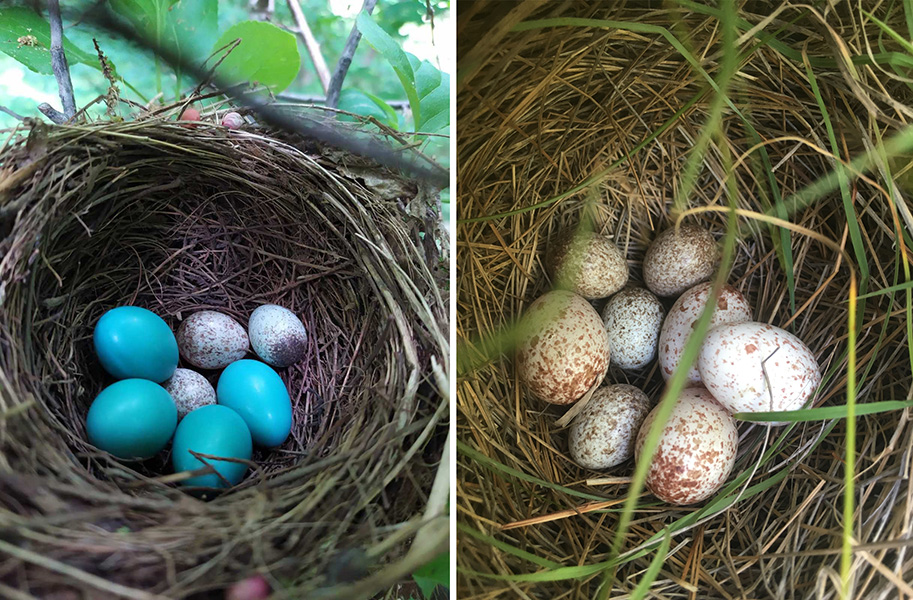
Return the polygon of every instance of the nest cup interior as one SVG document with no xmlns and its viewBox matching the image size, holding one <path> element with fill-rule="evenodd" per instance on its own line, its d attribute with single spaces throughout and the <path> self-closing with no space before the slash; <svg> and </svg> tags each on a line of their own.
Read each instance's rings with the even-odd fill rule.
<svg viewBox="0 0 913 600">
<path fill-rule="evenodd" d="M 440 454 L 442 399 L 427 375 L 432 355 L 442 364 L 446 311 L 414 227 L 391 198 L 382 198 L 328 158 L 274 138 L 146 123 L 32 131 L 29 140 L 5 149 L 4 166 L 13 169 L 37 165 L 5 212 L 0 314 L 2 319 L 4 410 L 18 413 L 0 420 L 4 498 L 26 516 L 56 514 L 46 526 L 71 544 L 43 546 L 26 536 L 24 545 L 111 581 L 178 596 L 223 587 L 254 572 L 266 572 L 277 588 L 306 590 L 337 584 L 326 568 L 338 551 L 366 548 L 384 536 L 384 528 L 420 513 Z M 251 311 L 265 303 L 279 304 L 300 315 L 309 334 L 305 359 L 279 372 L 289 391 L 293 408 L 292 434 L 278 449 L 256 450 L 244 482 L 210 503 L 195 502 L 174 484 L 154 479 L 172 472 L 168 450 L 144 462 L 125 462 L 97 450 L 86 441 L 85 418 L 93 398 L 114 380 L 101 368 L 93 349 L 92 330 L 103 312 L 118 305 L 137 305 L 154 311 L 176 331 L 182 318 L 202 309 L 224 312 L 246 326 Z M 37 593 L 80 585 L 55 569 L 30 571 L 27 562 L 4 573 L 14 585 Z M 416 185 L 379 169 L 376 174 L 414 193 Z M 129 546 L 116 541 L 119 532 L 131 531 Z M 359 578 L 368 572 L 358 568 L 348 577 Z M 214 385 L 219 373 L 203 371 Z"/>
<path fill-rule="evenodd" d="M 805 197 L 802 191 L 834 170 L 823 111 L 801 65 L 764 43 L 740 58 L 739 77 L 728 94 L 736 109 L 722 111 L 721 136 L 710 139 L 699 164 L 689 163 L 715 102 L 706 80 L 657 31 L 568 23 L 508 33 L 494 46 L 473 38 L 508 11 L 492 5 L 466 17 L 463 55 L 482 45 L 490 51 L 464 79 L 458 98 L 459 200 L 463 222 L 457 227 L 458 317 L 458 432 L 459 582 L 465 592 L 482 598 L 508 589 L 532 598 L 591 598 L 603 583 L 628 484 L 588 485 L 587 479 L 634 474 L 633 460 L 602 473 L 581 468 L 569 458 L 567 430 L 555 422 L 567 409 L 536 401 L 520 383 L 512 357 L 512 327 L 525 308 L 555 285 L 544 266 L 550 243 L 563 230 L 589 227 L 611 238 L 628 258 L 632 285 L 643 286 L 641 266 L 648 244 L 685 209 L 706 207 L 776 214 L 777 198 L 783 199 L 783 218 L 803 228 L 794 232 L 744 213 L 735 220 L 733 261 L 726 280 L 748 298 L 755 319 L 791 330 L 812 349 L 825 376 L 814 405 L 844 405 L 847 391 L 848 311 L 852 268 L 866 294 L 903 282 L 896 238 L 898 213 L 891 197 L 870 181 L 856 180 L 842 194 L 838 182 Z M 730 480 L 743 482 L 714 498 L 733 501 L 676 508 L 644 492 L 623 542 L 608 597 L 633 593 L 650 565 L 665 527 L 672 533 L 671 547 L 649 589 L 666 597 L 805 597 L 820 589 L 826 598 L 838 592 L 842 517 L 846 422 L 837 419 L 799 423 L 791 429 L 740 423 L 739 455 Z M 871 561 L 856 560 L 852 579 L 860 598 L 895 590 L 911 566 L 901 547 L 911 505 L 908 485 L 887 474 L 909 471 L 906 453 L 912 438 L 906 411 L 858 417 L 856 503 L 855 539 L 885 545 Z M 908 398 L 910 379 L 903 309 L 889 292 L 858 301 L 858 403 Z M 711 77 L 718 77 L 719 21 L 713 14 L 611 8 L 604 3 L 544 6 L 524 18 L 583 17 L 649 25 L 684 36 Z M 817 84 L 845 152 L 855 155 L 877 141 L 869 129 L 867 107 L 835 66 L 818 70 Z M 639 372 L 611 368 L 605 382 L 631 383 L 658 402 L 665 386 L 655 361 Z M 728 228 L 726 212 L 692 212 L 683 222 L 698 224 L 722 240 Z M 806 35 L 808 55 L 833 59 L 824 37 Z M 895 118 L 885 95 L 873 102 L 885 123 Z M 831 14 L 830 26 L 852 28 L 850 16 Z M 813 17 L 795 24 L 796 32 L 818 31 Z M 691 168 L 696 176 L 686 197 L 680 192 Z"/>
</svg>

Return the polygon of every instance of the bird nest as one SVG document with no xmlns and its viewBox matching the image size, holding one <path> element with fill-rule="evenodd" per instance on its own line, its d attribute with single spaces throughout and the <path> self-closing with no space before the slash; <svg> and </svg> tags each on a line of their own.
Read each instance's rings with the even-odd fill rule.
<svg viewBox="0 0 913 600">
<path fill-rule="evenodd" d="M 447 421 L 448 302 L 441 292 L 442 259 L 435 245 L 439 224 L 427 219 L 435 195 L 428 185 L 395 174 L 367 160 L 281 132 L 238 131 L 202 124 L 192 129 L 157 118 L 136 122 L 46 127 L 36 123 L 12 132 L 0 156 L 0 596 L 36 598 L 223 598 L 221 589 L 257 574 L 264 576 L 278 598 L 350 598 L 367 596 L 405 577 L 447 543 L 425 527 L 436 524 L 447 498 L 432 490 L 445 444 Z M 182 319 L 203 308 L 221 311 L 245 325 L 252 310 L 265 302 L 285 306 L 301 317 L 309 334 L 305 359 L 280 373 L 289 390 L 294 412 L 291 437 L 278 448 L 255 451 L 246 479 L 208 503 L 187 494 L 176 484 L 167 453 L 139 463 L 119 460 L 88 443 L 84 421 L 91 401 L 110 380 L 93 354 L 92 329 L 105 310 L 128 303 L 153 310 L 176 330 Z"/>
<path fill-rule="evenodd" d="M 910 54 L 885 30 L 907 31 L 903 11 L 882 4 L 872 19 L 854 2 L 814 8 L 746 2 L 734 17 L 695 2 L 654 11 L 626 3 L 525 3 L 521 6 L 479 2 L 461 8 L 458 166 L 460 220 L 457 225 L 458 321 L 458 584 L 468 598 L 603 598 L 612 597 L 713 598 L 896 597 L 911 593 L 913 521 L 910 335 L 909 246 L 913 223 L 906 204 L 910 187 Z M 611 238 L 627 257 L 633 285 L 642 285 L 641 263 L 650 240 L 679 220 L 709 229 L 730 252 L 723 278 L 747 296 L 756 319 L 787 328 L 812 348 L 826 376 L 813 401 L 816 408 L 857 402 L 855 427 L 850 428 L 843 409 L 783 428 L 741 421 L 739 455 L 728 485 L 706 502 L 682 508 L 666 504 L 634 484 L 634 460 L 602 473 L 579 468 L 568 455 L 568 429 L 558 422 L 567 409 L 536 401 L 519 383 L 511 347 L 516 320 L 535 299 L 553 287 L 543 263 L 552 238 L 567 228 L 590 227 Z M 611 368 L 606 381 L 634 384 L 658 402 L 666 387 L 655 362 L 638 372 Z M 855 469 L 847 487 L 846 457 Z"/>
</svg>

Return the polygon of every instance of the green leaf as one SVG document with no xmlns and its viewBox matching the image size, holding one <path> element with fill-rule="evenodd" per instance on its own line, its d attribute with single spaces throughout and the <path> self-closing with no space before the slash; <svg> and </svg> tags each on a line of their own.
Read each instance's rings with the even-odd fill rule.
<svg viewBox="0 0 913 600">
<path fill-rule="evenodd" d="M 220 65 L 217 71 L 222 83 L 230 85 L 242 82 L 258 83 L 267 87 L 274 93 L 280 92 L 289 86 L 299 72 L 300 64 L 300 57 L 295 36 L 270 23 L 254 21 L 244 21 L 233 26 L 223 33 L 213 47 L 213 52 L 239 38 L 241 42 Z"/>
<path fill-rule="evenodd" d="M 341 91 L 337 108 L 363 116 L 372 116 L 382 123 L 394 129 L 398 129 L 398 119 L 396 111 L 380 98 L 358 89 L 348 88 Z M 339 120 L 346 121 L 356 121 L 356 119 L 347 115 L 339 115 Z"/>
<path fill-rule="evenodd" d="M 421 112 L 420 99 L 416 88 L 415 75 L 410 61 L 407 55 L 390 35 L 374 22 L 369 14 L 363 11 L 356 18 L 356 24 L 364 39 L 390 63 L 398 77 L 409 101 L 415 123 L 421 122 Z"/>
<path fill-rule="evenodd" d="M 0 50 L 35 72 L 48 75 L 53 73 L 50 56 L 50 25 L 43 16 L 27 8 L 22 7 L 0 8 Z M 68 40 L 64 34 L 63 45 L 69 64 L 82 63 L 98 69 L 100 67 L 94 54 L 90 54 L 81 50 Z"/>
<path fill-rule="evenodd" d="M 436 557 L 430 562 L 418 569 L 413 574 L 413 578 L 421 590 L 425 598 L 430 598 L 436 586 L 440 585 L 446 588 L 449 584 L 450 562 L 450 552 L 444 552 Z"/>
<path fill-rule="evenodd" d="M 427 61 L 420 61 L 410 53 L 409 58 L 414 70 L 416 91 L 419 98 L 420 107 L 419 116 L 414 119 L 416 131 L 434 133 L 439 131 L 450 124 L 450 82 L 448 74 L 443 73 Z"/>
</svg>

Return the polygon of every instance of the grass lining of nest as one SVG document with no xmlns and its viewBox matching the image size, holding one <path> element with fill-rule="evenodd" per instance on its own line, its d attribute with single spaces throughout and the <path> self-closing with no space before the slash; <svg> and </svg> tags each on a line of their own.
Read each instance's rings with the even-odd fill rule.
<svg viewBox="0 0 913 600">
<path fill-rule="evenodd" d="M 0 505 L 0 592 L 26 597 L 221 597 L 219 590 L 259 572 L 270 581 L 276 598 L 363 598 L 394 585 L 447 546 L 447 413 L 448 303 L 440 294 L 439 257 L 427 245 L 440 234 L 422 218 L 427 189 L 366 160 L 314 144 L 298 136 L 260 129 L 239 131 L 203 124 L 193 128 L 153 119 L 143 121 L 19 129 L 0 150 Z M 245 325 L 252 309 L 263 303 L 277 303 L 300 314 L 309 333 L 306 359 L 279 372 L 290 391 L 294 416 L 291 437 L 278 449 L 254 451 L 254 467 L 238 487 L 208 503 L 195 500 L 173 484 L 168 453 L 140 463 L 122 462 L 86 443 L 85 414 L 93 398 L 110 381 L 93 356 L 91 329 L 104 311 L 122 303 L 153 309 L 176 330 L 181 318 L 203 308 L 224 312 Z"/>
<path fill-rule="evenodd" d="M 593 5 L 535 5 L 501 40 L 480 42 L 489 52 L 463 69 L 458 90 L 460 214 L 457 230 L 458 300 L 458 560 L 460 589 L 469 598 L 492 598 L 503 592 L 525 598 L 629 597 L 882 597 L 910 592 L 913 495 L 909 483 L 913 434 L 910 427 L 913 304 L 909 257 L 913 221 L 902 197 L 909 189 L 913 129 L 903 125 L 913 111 L 908 79 L 885 71 L 913 64 L 888 28 L 902 28 L 908 16 L 899 6 L 881 10 L 880 24 L 854 8 L 823 13 L 786 6 L 757 15 L 724 2 L 722 11 L 681 1 L 674 10 L 653 11 Z M 637 285 L 641 258 L 654 233 L 684 219 L 723 234 L 724 263 L 714 283 L 735 285 L 748 297 L 757 319 L 787 327 L 814 349 L 826 375 L 811 410 L 754 416 L 793 423 L 775 430 L 741 422 L 739 458 L 729 482 L 714 498 L 694 507 L 669 507 L 643 491 L 646 463 L 621 465 L 603 478 L 576 466 L 566 454 L 567 434 L 556 423 L 563 411 L 529 400 L 519 384 L 510 359 L 514 323 L 529 303 L 550 288 L 541 261 L 549 238 L 564 228 L 590 222 L 626 252 Z M 500 31 L 493 21 L 516 22 L 518 11 L 480 2 L 461 17 L 462 56 L 472 56 L 481 31 Z M 685 379 L 681 372 L 665 387 L 654 365 L 639 374 L 612 369 L 607 380 L 638 385 L 669 410 Z M 705 312 L 696 329 L 706 329 L 710 314 Z M 699 337 L 685 351 L 696 357 Z"/>
</svg>

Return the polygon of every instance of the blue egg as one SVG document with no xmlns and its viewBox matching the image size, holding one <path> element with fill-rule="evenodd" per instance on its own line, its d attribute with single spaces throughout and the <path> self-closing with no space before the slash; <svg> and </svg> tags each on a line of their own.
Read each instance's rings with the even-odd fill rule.
<svg viewBox="0 0 913 600">
<path fill-rule="evenodd" d="M 181 420 L 174 437 L 172 453 L 172 461 L 175 472 L 192 471 L 206 466 L 202 461 L 191 454 L 190 450 L 202 454 L 247 460 L 252 456 L 252 443 L 250 431 L 242 418 L 234 411 L 226 407 L 217 405 L 206 405 L 190 412 Z M 225 480 L 234 485 L 241 481 L 247 469 L 247 464 L 211 459 L 205 459 L 224 479 L 213 473 L 192 477 L 181 482 L 184 486 L 217 487 L 229 487 Z"/>
<path fill-rule="evenodd" d="M 217 402 L 234 410 L 242 417 L 249 427 L 253 441 L 260 446 L 274 447 L 283 443 L 290 433 L 292 420 L 291 402 L 285 385 L 277 373 L 265 363 L 255 360 L 245 359 L 233 362 L 225 368 L 218 381 L 217 388 Z"/>
<path fill-rule="evenodd" d="M 108 386 L 94 399 L 87 416 L 87 431 L 90 441 L 99 448 L 123 459 L 146 459 L 156 454 L 166 446 L 175 430 L 177 422 L 177 409 L 171 397 L 162 386 L 144 379 L 125 379 Z"/>
<path fill-rule="evenodd" d="M 178 364 L 178 346 L 174 335 L 167 323 L 153 312 L 139 307 L 129 306 L 122 306 L 107 311 L 99 320 L 94 330 L 93 339 L 96 352 L 105 370 L 117 379 L 137 378 L 149 380 L 158 383 L 164 382 L 172 376 Z"/>
</svg>

